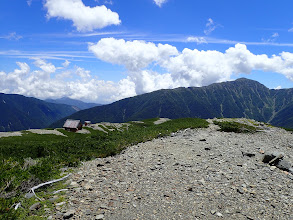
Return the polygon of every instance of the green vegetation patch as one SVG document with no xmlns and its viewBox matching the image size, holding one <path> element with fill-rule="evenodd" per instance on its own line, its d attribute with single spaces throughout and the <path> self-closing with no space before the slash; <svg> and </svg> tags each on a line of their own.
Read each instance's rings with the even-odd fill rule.
<svg viewBox="0 0 293 220">
<path fill-rule="evenodd" d="M 236 122 L 220 121 L 213 121 L 213 123 L 220 126 L 220 131 L 228 132 L 241 133 L 254 133 L 256 132 L 256 128 L 252 126 Z"/>
<path fill-rule="evenodd" d="M 113 126 L 108 126 L 108 133 L 86 127 L 91 133 L 87 134 L 74 133 L 59 129 L 65 136 L 32 134 L 31 132 L 24 132 L 22 137 L 12 137 L 0 138 L 0 217 L 7 219 L 12 218 L 20 218 L 23 216 L 30 216 L 28 209 L 23 209 L 14 211 L 13 205 L 20 201 L 27 202 L 23 198 L 23 194 L 28 192 L 30 188 L 38 184 L 52 179 L 56 179 L 60 178 L 60 168 L 65 167 L 75 167 L 79 165 L 81 161 L 89 160 L 100 157 L 112 156 L 120 152 L 128 146 L 151 140 L 158 137 L 167 136 L 176 131 L 188 128 L 204 128 L 209 126 L 206 120 L 194 118 L 182 118 L 168 121 L 162 124 L 156 125 L 152 123 L 158 119 L 151 119 L 145 120 L 141 123 L 128 122 L 130 125 L 118 130 Z M 45 189 L 41 188 L 35 192 L 39 195 Z M 25 203 L 21 207 L 26 207 L 29 205 Z"/>
</svg>

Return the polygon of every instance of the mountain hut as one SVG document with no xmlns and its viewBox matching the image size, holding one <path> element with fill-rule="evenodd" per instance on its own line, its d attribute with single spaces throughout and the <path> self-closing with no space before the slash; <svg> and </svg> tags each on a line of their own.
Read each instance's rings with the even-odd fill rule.
<svg viewBox="0 0 293 220">
<path fill-rule="evenodd" d="M 80 120 L 77 120 L 67 119 L 63 126 L 63 127 L 65 130 L 75 132 L 82 129 L 82 122 L 81 124 Z"/>
</svg>

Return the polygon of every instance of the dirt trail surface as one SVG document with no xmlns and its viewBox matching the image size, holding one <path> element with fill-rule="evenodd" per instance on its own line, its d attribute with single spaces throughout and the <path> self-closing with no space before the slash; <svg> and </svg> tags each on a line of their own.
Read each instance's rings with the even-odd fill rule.
<svg viewBox="0 0 293 220">
<path fill-rule="evenodd" d="M 279 151 L 284 153 L 286 161 L 293 163 L 293 134 L 284 130 L 276 128 L 267 129 L 266 132 L 259 132 L 252 134 L 243 134 L 229 133 L 217 131 L 217 126 L 211 125 L 206 129 L 189 129 L 175 133 L 168 137 L 157 139 L 130 147 L 117 156 L 86 162 L 80 167 L 68 182 L 70 189 L 67 193 L 67 205 L 58 209 L 50 218 L 57 219 L 128 219 L 258 219 L 293 219 L 293 175 L 276 167 L 262 163 L 263 152 Z"/>
<path fill-rule="evenodd" d="M 39 129 L 30 129 L 28 130 L 27 131 L 32 133 L 44 135 L 45 134 L 50 134 L 62 136 L 67 136 L 55 129 L 53 130 Z M 22 131 L 18 131 L 16 132 L 0 132 L 0 138 L 3 137 L 21 136 L 22 136 Z"/>
<path fill-rule="evenodd" d="M 22 133 L 20 132 L 0 132 L 0 138 L 5 137 L 18 136 L 22 136 Z"/>
</svg>

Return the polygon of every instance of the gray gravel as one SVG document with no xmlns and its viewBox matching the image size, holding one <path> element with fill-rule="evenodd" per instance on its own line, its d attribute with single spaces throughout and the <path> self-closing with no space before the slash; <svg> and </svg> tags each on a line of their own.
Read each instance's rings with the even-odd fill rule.
<svg viewBox="0 0 293 220">
<path fill-rule="evenodd" d="M 219 132 L 214 124 L 207 129 L 189 129 L 175 133 L 170 137 L 157 139 L 130 147 L 121 154 L 113 157 L 86 162 L 77 170 L 70 181 L 70 189 L 67 193 L 67 205 L 52 216 L 58 218 L 70 211 L 70 219 L 179 219 L 293 219 L 293 175 L 276 167 L 261 162 L 265 152 L 279 151 L 283 152 L 285 160 L 293 164 L 293 134 L 284 130 L 276 128 L 267 128 L 265 132 L 258 132 L 254 134 L 240 134 Z"/>
</svg>

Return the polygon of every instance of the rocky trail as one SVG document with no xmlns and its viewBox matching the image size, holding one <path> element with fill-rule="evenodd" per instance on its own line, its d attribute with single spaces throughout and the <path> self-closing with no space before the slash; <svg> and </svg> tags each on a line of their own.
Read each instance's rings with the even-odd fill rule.
<svg viewBox="0 0 293 220">
<path fill-rule="evenodd" d="M 272 163 L 265 163 L 261 160 L 267 152 L 281 152 L 287 162 L 293 164 L 293 133 L 277 128 L 268 128 L 264 131 L 252 134 L 219 132 L 216 125 L 211 124 L 208 129 L 189 129 L 175 133 L 168 137 L 161 138 L 129 147 L 120 154 L 115 156 L 86 162 L 78 168 L 67 182 L 69 189 L 66 193 L 66 203 L 58 204 L 49 219 L 154 219 L 293 219 L 293 176 L 290 172 L 280 169 Z"/>
</svg>

